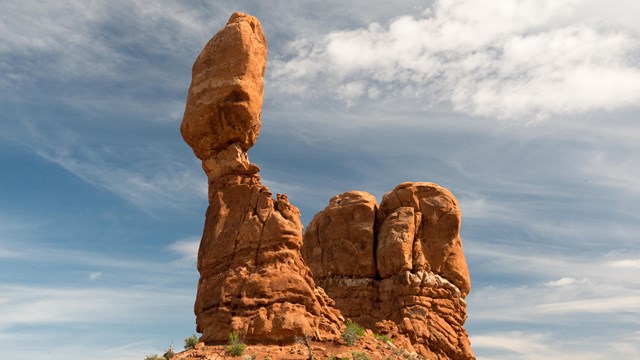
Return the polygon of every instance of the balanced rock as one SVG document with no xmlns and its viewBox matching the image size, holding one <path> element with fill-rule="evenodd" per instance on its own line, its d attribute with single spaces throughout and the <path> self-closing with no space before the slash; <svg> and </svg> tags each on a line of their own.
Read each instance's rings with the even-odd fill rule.
<svg viewBox="0 0 640 360">
<path fill-rule="evenodd" d="M 470 289 L 469 275 L 459 234 L 461 215 L 456 199 L 448 190 L 434 183 L 402 183 L 384 196 L 379 208 L 373 195 L 359 191 L 352 191 L 334 197 L 326 208 L 314 217 L 305 233 L 302 253 L 313 272 L 316 281 L 336 303 L 336 307 L 348 318 L 378 332 L 407 339 L 415 350 L 426 358 L 449 359 L 474 359 L 464 324 L 466 317 L 466 304 L 464 300 Z"/>
<path fill-rule="evenodd" d="M 238 332 L 248 343 L 292 343 L 297 336 L 320 340 L 333 340 L 339 338 L 344 318 L 332 307 L 334 303 L 315 283 L 301 256 L 302 228 L 298 209 L 290 203 L 285 195 L 279 195 L 274 199 L 266 186 L 261 184 L 257 166 L 250 163 L 246 151 L 256 142 L 260 129 L 260 119 L 263 91 L 263 78 L 266 66 L 267 43 L 259 22 L 255 17 L 235 12 L 230 18 L 226 26 L 209 41 L 193 65 L 193 75 L 181 128 L 182 136 L 202 162 L 209 184 L 209 201 L 203 234 L 198 253 L 198 269 L 200 276 L 194 309 L 196 316 L 197 331 L 203 334 L 201 340 L 208 344 L 224 343 L 231 331 Z"/>
<path fill-rule="evenodd" d="M 207 43 L 192 67 L 192 80 L 189 90 L 184 117 L 181 126 L 182 136 L 193 150 L 197 157 L 203 160 L 235 143 L 245 152 L 256 143 L 260 129 L 260 117 L 263 99 L 264 76 L 266 69 L 267 43 L 259 21 L 255 17 L 240 13 L 233 13 L 226 26 L 221 30 Z"/>
</svg>

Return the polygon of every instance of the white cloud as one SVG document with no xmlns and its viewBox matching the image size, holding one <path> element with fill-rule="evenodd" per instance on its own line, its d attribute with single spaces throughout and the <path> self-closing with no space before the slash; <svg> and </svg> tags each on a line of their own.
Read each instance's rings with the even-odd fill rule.
<svg viewBox="0 0 640 360">
<path fill-rule="evenodd" d="M 200 237 L 195 236 L 176 241 L 168 246 L 168 249 L 180 256 L 178 257 L 180 258 L 173 263 L 183 266 L 192 267 L 196 264 L 198 255 L 198 251 L 200 243 Z"/>
<path fill-rule="evenodd" d="M 640 259 L 622 259 L 620 260 L 616 260 L 608 262 L 608 265 L 615 268 L 633 268 L 637 269 L 640 268 Z"/>
<path fill-rule="evenodd" d="M 102 272 L 93 272 L 89 274 L 89 280 L 92 281 L 99 279 L 101 276 L 102 278 Z"/>
<path fill-rule="evenodd" d="M 547 286 L 556 287 L 561 286 L 565 286 L 577 284 L 583 284 L 588 282 L 588 279 L 585 278 L 581 280 L 576 280 L 575 278 L 571 277 L 563 277 L 555 281 L 546 282 L 544 285 Z"/>
<path fill-rule="evenodd" d="M 24 245 L 28 238 L 39 232 L 42 224 L 43 220 L 29 220 L 13 215 L 9 215 L 0 210 L 0 259 L 22 259 L 27 258 L 27 252 Z"/>
<path fill-rule="evenodd" d="M 525 251 L 493 246 L 479 248 L 475 242 L 465 239 L 465 252 L 468 259 L 473 259 L 470 268 L 476 263 L 484 265 L 471 273 L 480 278 L 489 276 L 487 272 L 494 268 L 499 276 L 509 274 L 520 279 L 515 283 L 487 284 L 473 289 L 467 299 L 469 306 L 469 321 L 479 328 L 497 322 L 516 324 L 536 324 L 542 326 L 551 327 L 561 322 L 570 324 L 581 321 L 584 317 L 589 316 L 604 324 L 614 324 L 622 322 L 640 323 L 640 302 L 639 281 L 636 269 L 630 268 L 612 268 L 610 265 L 612 254 L 607 253 L 599 256 L 584 254 L 562 255 L 550 255 L 546 253 L 537 253 L 529 249 Z M 540 278 L 554 278 L 558 280 L 541 283 Z"/>
<path fill-rule="evenodd" d="M 43 136 L 39 130 L 32 129 L 31 138 L 24 137 L 37 155 L 60 166 L 92 186 L 106 190 L 141 209 L 152 214 L 167 208 L 178 209 L 192 205 L 194 201 L 207 199 L 208 185 L 205 176 L 194 157 L 192 161 L 185 164 L 177 157 L 169 153 L 163 153 L 154 147 L 148 148 L 139 147 L 136 154 L 121 149 L 116 145 L 92 148 L 75 139 L 76 135 L 66 138 L 53 132 L 47 137 Z M 128 157 L 128 162 L 121 162 L 124 157 Z"/>
<path fill-rule="evenodd" d="M 0 248 L 0 258 L 19 258 L 23 256 L 19 253 L 11 250 Z"/>
<path fill-rule="evenodd" d="M 637 39 L 619 30 L 601 30 L 575 17 L 584 2 L 576 0 L 557 1 L 543 0 L 503 0 L 480 4 L 471 0 L 439 0 L 423 17 L 405 16 L 394 19 L 386 26 L 373 23 L 366 28 L 331 32 L 312 46 L 309 40 L 299 40 L 290 48 L 294 55 L 287 61 L 275 61 L 271 75 L 275 88 L 286 90 L 287 84 L 304 81 L 317 87 L 317 80 L 330 89 L 338 89 L 335 96 L 349 105 L 367 93 L 369 88 L 382 89 L 389 95 L 428 97 L 431 102 L 450 101 L 456 110 L 476 115 L 533 121 L 552 115 L 581 113 L 596 110 L 607 110 L 637 105 L 640 100 L 640 69 L 632 59 L 634 52 L 639 48 Z"/>
<path fill-rule="evenodd" d="M 521 354 L 531 354 L 547 352 L 547 348 L 548 336 L 544 334 L 532 333 L 526 333 L 518 331 L 503 333 L 492 333 L 474 336 L 471 337 L 472 347 L 475 348 L 486 348 L 506 350 Z"/>
<path fill-rule="evenodd" d="M 580 300 L 570 301 L 540 305 L 537 309 L 542 313 L 562 314 L 579 313 L 617 313 L 631 312 L 640 313 L 640 295 L 636 296 L 626 296 L 622 297 L 616 296 L 612 296 L 604 298 L 600 298 Z"/>
<path fill-rule="evenodd" d="M 557 338 L 552 333 L 520 330 L 514 331 L 492 332 L 482 332 L 477 335 L 470 335 L 471 344 L 476 353 L 490 354 L 492 355 L 478 355 L 477 360 L 515 360 L 545 360 L 549 359 L 566 360 L 580 359 L 589 360 L 606 360 L 614 358 L 625 359 L 632 359 L 638 352 L 638 348 L 633 339 L 626 338 L 622 339 L 611 338 L 600 338 L 595 344 L 593 338 L 567 342 Z"/>
<path fill-rule="evenodd" d="M 365 85 L 361 82 L 355 81 L 354 82 L 350 82 L 346 84 L 342 85 L 336 89 L 337 95 L 349 105 L 356 99 L 363 95 L 365 89 Z"/>
<path fill-rule="evenodd" d="M 110 165 L 106 163 L 92 163 L 68 156 L 62 155 L 53 155 L 40 153 L 45 158 L 61 166 L 91 185 L 108 190 L 122 199 L 129 202 L 142 209 L 152 213 L 167 207 L 177 208 L 184 206 L 191 200 L 199 198 L 206 199 L 207 193 L 207 184 L 203 177 L 186 168 L 175 170 L 180 164 L 165 164 L 165 169 L 160 169 L 158 173 L 146 173 L 120 168 L 116 165 Z"/>
<path fill-rule="evenodd" d="M 189 306 L 193 299 L 193 295 L 182 290 L 171 291 L 168 289 L 156 290 L 134 287 L 125 289 L 115 288 L 61 288 L 57 287 L 19 286 L 0 284 L 0 291 L 10 300 L 5 302 L 0 310 L 0 318 L 2 318 L 2 328 L 8 328 L 19 325 L 30 324 L 91 323 L 123 323 L 148 320 L 158 314 L 163 313 L 159 309 L 175 309 L 180 305 Z M 148 311 L 147 307 L 151 305 L 158 311 Z M 150 304 L 149 299 L 154 299 Z"/>
<path fill-rule="evenodd" d="M 3 35 L 0 39 L 0 54 L 6 59 L 16 56 L 25 56 L 31 60 L 21 64 L 19 70 L 28 67 L 31 72 L 54 78 L 107 78 L 111 79 L 129 77 L 131 73 L 124 74 L 121 69 L 133 54 L 123 51 L 133 44 L 149 41 L 152 32 L 155 46 L 149 50 L 160 52 L 176 52 L 188 43 L 199 37 L 207 36 L 211 25 L 198 9 L 169 1 L 99 1 L 81 2 L 66 0 L 45 3 L 33 0 L 26 0 L 18 2 L 3 2 L 0 6 L 0 31 Z M 11 66 L 8 76 L 14 75 L 25 81 L 32 75 L 18 72 Z M 126 31 L 126 36 L 120 35 L 117 31 Z M 47 61 L 37 61 L 38 57 Z"/>
<path fill-rule="evenodd" d="M 169 344 L 169 338 L 158 338 L 154 330 L 171 324 L 178 329 L 165 329 L 162 335 L 185 336 L 192 330 L 178 324 L 186 318 L 192 318 L 193 291 L 171 286 L 159 288 L 136 286 L 121 288 L 82 288 L 51 286 L 6 285 L 0 283 L 0 293 L 8 299 L 0 307 L 0 344 L 7 358 L 26 359 L 80 359 L 89 354 L 96 359 L 142 359 L 146 354 L 159 353 Z M 37 337 L 37 342 L 29 346 L 23 346 L 24 342 Z M 123 328 L 137 330 L 130 333 L 120 333 Z M 73 343 L 68 342 L 69 338 L 75 339 Z"/>
<path fill-rule="evenodd" d="M 599 149 L 593 152 L 589 162 L 585 166 L 585 176 L 588 176 L 598 182 L 611 187 L 621 189 L 628 193 L 640 193 L 640 189 L 637 185 L 640 180 L 640 152 L 637 147 L 638 138 L 624 139 L 623 136 L 617 136 L 620 140 L 614 145 L 607 149 Z M 640 133 L 635 129 L 620 129 L 627 132 L 628 136 L 638 136 Z"/>
</svg>

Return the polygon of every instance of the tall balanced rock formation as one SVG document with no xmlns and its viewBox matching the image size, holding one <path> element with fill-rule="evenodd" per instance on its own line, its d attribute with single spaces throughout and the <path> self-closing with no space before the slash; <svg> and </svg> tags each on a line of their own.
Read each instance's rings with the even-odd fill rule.
<svg viewBox="0 0 640 360">
<path fill-rule="evenodd" d="M 406 346 L 412 347 L 427 359 L 474 359 L 467 334 L 463 326 L 466 319 L 466 304 L 464 300 L 470 289 L 470 280 L 459 233 L 461 215 L 456 199 L 448 190 L 432 183 L 403 183 L 384 196 L 378 209 L 376 198 L 366 192 L 352 191 L 333 197 L 326 208 L 315 216 L 306 231 L 302 252 L 318 283 L 336 303 L 336 307 L 348 318 L 378 332 L 397 335 L 410 341 Z"/>
<path fill-rule="evenodd" d="M 210 344 L 225 342 L 230 331 L 239 331 L 247 342 L 276 343 L 293 342 L 295 336 L 308 336 L 313 339 L 332 340 L 339 336 L 342 322 L 340 313 L 332 307 L 333 303 L 320 288 L 316 287 L 309 271 L 300 254 L 302 243 L 302 227 L 298 209 L 289 203 L 286 196 L 278 194 L 275 201 L 267 188 L 261 184 L 257 166 L 249 162 L 246 151 L 256 142 L 260 129 L 260 118 L 263 94 L 263 79 L 266 66 L 267 44 L 259 21 L 254 17 L 236 12 L 230 18 L 226 26 L 207 43 L 193 66 L 193 75 L 181 128 L 182 136 L 202 162 L 209 184 L 209 205 L 198 255 L 198 269 L 200 276 L 195 307 L 197 330 L 203 334 L 201 340 Z"/>
</svg>

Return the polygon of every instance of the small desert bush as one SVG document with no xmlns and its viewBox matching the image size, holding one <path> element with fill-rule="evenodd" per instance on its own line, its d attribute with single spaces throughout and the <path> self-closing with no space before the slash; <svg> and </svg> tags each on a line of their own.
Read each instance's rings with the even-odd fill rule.
<svg viewBox="0 0 640 360">
<path fill-rule="evenodd" d="M 331 355 L 329 358 L 329 360 L 350 360 L 347 358 L 340 358 L 335 355 Z"/>
<path fill-rule="evenodd" d="M 380 334 L 374 334 L 374 337 L 379 340 L 385 343 L 389 342 L 393 342 L 393 339 L 386 335 Z"/>
<path fill-rule="evenodd" d="M 371 359 L 366 353 L 354 351 L 351 353 L 352 355 L 353 360 L 371 360 Z"/>
<path fill-rule="evenodd" d="M 241 356 L 244 352 L 246 346 L 240 338 L 236 332 L 229 333 L 227 345 L 225 348 L 228 353 L 233 356 Z"/>
<path fill-rule="evenodd" d="M 144 360 L 164 360 L 164 358 L 157 354 L 153 354 L 145 356 Z"/>
<path fill-rule="evenodd" d="M 351 346 L 358 342 L 360 338 L 364 335 L 365 329 L 357 323 L 351 321 L 347 321 L 346 325 L 346 329 L 342 335 L 343 340 L 345 341 L 347 345 Z"/>
<path fill-rule="evenodd" d="M 195 348 L 196 345 L 198 344 L 199 340 L 196 334 L 192 334 L 191 336 L 184 339 L 184 349 L 187 350 Z"/>
<path fill-rule="evenodd" d="M 173 358 L 175 356 L 175 352 L 173 350 L 173 344 L 171 344 L 168 348 L 163 355 L 163 357 L 165 360 L 169 360 Z"/>
</svg>

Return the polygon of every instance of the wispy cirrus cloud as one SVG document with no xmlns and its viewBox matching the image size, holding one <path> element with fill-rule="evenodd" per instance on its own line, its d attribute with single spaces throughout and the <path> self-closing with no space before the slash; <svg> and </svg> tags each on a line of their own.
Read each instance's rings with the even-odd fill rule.
<svg viewBox="0 0 640 360">
<path fill-rule="evenodd" d="M 97 359 L 139 359 L 150 353 L 156 353 L 167 346 L 171 338 L 180 339 L 193 331 L 192 321 L 183 322 L 193 317 L 191 309 L 195 291 L 195 268 L 185 269 L 171 263 L 172 254 L 159 252 L 151 259 L 149 253 L 142 257 L 130 253 L 78 250 L 67 247 L 37 245 L 29 241 L 21 241 L 21 261 L 17 262 L 12 259 L 4 263 L 6 269 L 19 273 L 34 272 L 38 274 L 25 281 L 23 277 L 3 276 L 0 283 L 0 343 L 7 356 L 18 358 L 37 358 L 46 353 L 49 359 L 64 359 L 79 357 L 81 353 L 92 352 Z M 15 345 L 35 337 L 39 338 L 38 343 L 28 347 Z M 78 342 L 70 346 L 62 339 L 74 338 Z M 133 332 L 122 334 L 121 329 L 123 325 Z M 156 329 L 163 329 L 164 336 L 157 336 Z"/>
<path fill-rule="evenodd" d="M 376 99 L 382 92 L 385 97 L 425 96 L 431 103 L 450 102 L 457 111 L 477 115 L 530 122 L 550 116 L 581 113 L 596 110 L 607 110 L 636 105 L 640 99 L 640 68 L 634 58 L 640 43 L 633 35 L 618 29 L 604 29 L 580 20 L 577 15 L 586 4 L 578 0 L 553 1 L 543 0 L 501 0 L 482 5 L 470 0 L 439 0 L 420 16 L 401 16 L 384 25 L 373 23 L 365 28 L 331 32 L 319 40 L 300 39 L 291 43 L 289 58 L 275 62 L 270 77 L 279 91 L 286 92 L 291 87 L 293 93 L 324 95 L 316 83 L 324 83 L 327 89 L 337 89 L 334 95 L 349 105 L 362 99 Z M 314 90 L 299 92 L 302 83 L 313 84 Z"/>
<path fill-rule="evenodd" d="M 195 268 L 196 263 L 197 261 L 198 251 L 200 243 L 200 237 L 196 236 L 191 237 L 178 240 L 168 246 L 168 249 L 180 257 L 174 261 L 174 264 L 187 267 Z"/>
<path fill-rule="evenodd" d="M 625 259 L 613 260 L 609 262 L 608 263 L 609 266 L 616 268 L 620 268 L 639 269 L 640 267 L 640 258 L 633 258 L 631 259 Z"/>
<path fill-rule="evenodd" d="M 467 259 L 472 259 L 470 267 L 476 278 L 488 278 L 484 274 L 488 268 L 494 268 L 494 282 L 477 284 L 467 299 L 469 315 L 467 325 L 474 336 L 480 336 L 482 354 L 494 354 L 488 348 L 496 348 L 513 356 L 515 351 L 523 359 L 534 359 L 543 358 L 539 352 L 533 351 L 516 340 L 502 343 L 493 343 L 494 338 L 484 339 L 483 334 L 490 333 L 490 329 L 500 328 L 522 333 L 520 340 L 538 332 L 550 337 L 564 338 L 559 334 L 569 328 L 577 334 L 571 338 L 571 342 L 584 342 L 583 346 L 572 348 L 559 339 L 551 348 L 555 354 L 573 354 L 580 359 L 578 350 L 609 355 L 617 353 L 616 346 L 610 345 L 620 336 L 629 336 L 630 330 L 640 325 L 640 283 L 634 268 L 611 268 L 611 262 L 628 260 L 628 254 L 613 252 L 597 255 L 582 253 L 552 255 L 534 250 L 518 251 L 516 246 L 478 246 L 472 241 L 466 241 L 465 246 Z M 586 341 L 587 335 L 581 334 L 583 324 L 598 324 L 604 328 L 617 329 L 603 335 L 598 340 Z M 627 349 L 621 352 L 627 356 L 640 350 L 633 341 L 624 340 Z M 610 344 L 605 352 L 596 351 L 603 344 Z M 510 358 L 495 355 L 487 358 L 495 359 Z M 590 336 L 595 336 L 591 331 L 585 331 Z"/>
<path fill-rule="evenodd" d="M 151 213 L 168 208 L 183 208 L 194 201 L 206 199 L 207 193 L 207 183 L 198 169 L 191 166 L 185 166 L 176 158 L 157 153 L 141 155 L 138 161 L 145 166 L 134 168 L 124 167 L 119 161 L 117 154 L 119 150 L 115 148 L 104 151 L 89 149 L 85 147 L 78 147 L 74 149 L 36 149 L 37 153 L 44 158 L 59 165 L 93 186 L 104 189 L 145 211 Z"/>
<path fill-rule="evenodd" d="M 199 37 L 207 37 L 211 29 L 204 14 L 196 8 L 168 1 L 102 1 L 78 2 L 66 0 L 48 3 L 26 0 L 19 2 L 6 2 L 1 5 L 0 30 L 3 34 L 0 44 L 1 63 L 10 71 L 6 76 L 15 80 L 26 80 L 25 67 L 34 75 L 62 79 L 124 79 L 132 74 L 122 71 L 134 60 L 155 54 L 176 52 Z M 152 39 L 156 46 L 144 47 L 139 45 Z M 31 60 L 20 64 L 12 61 L 23 58 Z M 138 52 L 133 51 L 137 46 Z"/>
<path fill-rule="evenodd" d="M 612 341 L 596 348 L 591 347 L 588 340 L 567 343 L 555 338 L 550 332 L 503 331 L 503 332 L 484 332 L 478 335 L 471 336 L 472 347 L 490 355 L 486 356 L 478 356 L 478 359 L 509 360 L 515 359 L 520 360 L 541 360 L 548 359 L 571 360 L 575 359 L 596 360 L 607 360 L 614 356 L 621 358 L 634 358 L 640 350 L 634 342 L 634 339 L 626 338 L 618 340 L 610 339 Z"/>
<path fill-rule="evenodd" d="M 139 310 L 150 305 L 143 300 L 153 298 L 155 306 L 159 308 L 166 307 L 178 308 L 178 304 L 189 304 L 192 300 L 192 294 L 188 294 L 181 290 L 170 292 L 165 289 L 159 290 L 132 287 L 125 291 L 115 288 L 66 288 L 0 284 L 0 288 L 7 299 L 0 311 L 2 319 L 2 328 L 9 328 L 17 325 L 32 324 L 79 323 L 119 323 L 131 321 L 136 318 L 140 321 L 145 317 L 154 317 L 152 313 Z"/>
<path fill-rule="evenodd" d="M 126 135 L 109 139 L 101 139 L 98 132 L 84 133 L 79 128 L 80 119 L 72 120 L 70 128 L 63 125 L 28 119 L 19 119 L 1 136 L 7 136 L 7 140 L 23 146 L 42 158 L 59 166 L 90 185 L 108 192 L 150 214 L 167 209 L 183 209 L 207 198 L 207 183 L 204 173 L 200 170 L 199 161 L 194 157 L 190 157 L 186 162 L 174 151 L 165 151 L 163 142 L 148 142 L 144 144 L 136 144 L 139 140 Z M 104 130 L 120 132 L 111 128 Z M 188 149 L 186 144 L 183 149 Z"/>
<path fill-rule="evenodd" d="M 183 289 L 155 288 L 135 286 L 122 288 L 116 287 L 75 287 L 14 285 L 0 284 L 0 291 L 3 295 L 0 311 L 0 342 L 7 356 L 17 358 L 39 358 L 45 352 L 49 359 L 81 358 L 89 350 L 96 359 L 139 359 L 152 352 L 159 352 L 168 340 L 158 339 L 149 334 L 155 328 L 177 323 L 189 314 L 193 299 L 192 293 Z M 118 335 L 120 329 L 123 325 L 137 330 L 136 334 L 127 338 Z M 175 336 L 185 336 L 192 330 L 179 326 L 174 330 L 168 331 Z M 28 347 L 16 345 L 35 336 L 41 340 Z M 76 343 L 70 345 L 65 341 L 61 341 L 62 337 L 75 339 Z M 97 336 L 93 331 L 85 330 L 100 328 L 105 332 Z M 119 346 L 105 345 L 110 344 L 123 344 Z M 55 332 L 50 331 L 51 327 L 56 328 Z"/>
<path fill-rule="evenodd" d="M 539 312 L 549 314 L 563 314 L 586 313 L 613 313 L 617 312 L 640 313 L 640 292 L 635 296 L 614 296 L 599 298 L 585 299 L 545 304 L 538 307 Z"/>
<path fill-rule="evenodd" d="M 546 286 L 556 287 L 561 286 L 566 286 L 576 284 L 587 283 L 589 280 L 585 278 L 578 280 L 572 277 L 563 277 L 559 279 L 554 281 L 550 281 L 543 284 Z"/>
</svg>

